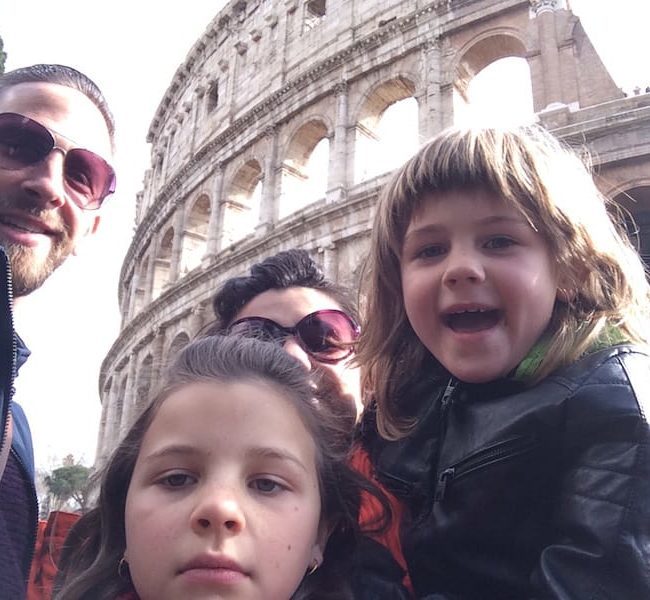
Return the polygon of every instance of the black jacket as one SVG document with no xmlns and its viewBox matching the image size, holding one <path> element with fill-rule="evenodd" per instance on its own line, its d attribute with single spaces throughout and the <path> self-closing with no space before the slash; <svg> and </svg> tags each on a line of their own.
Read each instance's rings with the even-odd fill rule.
<svg viewBox="0 0 650 600">
<path fill-rule="evenodd" d="M 630 346 L 617 346 L 591 354 L 529 389 L 509 380 L 479 385 L 433 381 L 420 383 L 415 404 L 423 407 L 415 430 L 405 439 L 390 443 L 377 436 L 370 411 L 362 428 L 363 441 L 382 484 L 403 501 L 406 509 L 400 528 L 400 540 L 417 598 L 489 599 L 532 598 L 634 600 L 650 599 L 650 431 L 647 417 L 650 412 L 650 357 Z"/>
<path fill-rule="evenodd" d="M 38 506 L 34 480 L 34 459 L 30 430 L 23 410 L 13 399 L 15 378 L 18 370 L 28 357 L 29 352 L 14 330 L 12 311 L 12 282 L 9 262 L 4 250 L 0 246 L 0 449 L 7 443 L 8 419 L 11 412 L 13 419 L 13 427 L 11 449 L 6 473 L 0 472 L 0 589 L 0 598 L 19 600 L 23 596 L 29 573 L 36 537 L 38 518 Z M 10 469 L 15 469 L 16 477 L 9 477 Z"/>
</svg>

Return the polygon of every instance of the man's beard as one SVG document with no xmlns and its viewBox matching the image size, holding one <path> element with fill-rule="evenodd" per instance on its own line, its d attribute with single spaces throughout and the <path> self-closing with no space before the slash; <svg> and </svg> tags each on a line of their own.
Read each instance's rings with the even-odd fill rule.
<svg viewBox="0 0 650 600">
<path fill-rule="evenodd" d="M 51 244 L 50 250 L 45 258 L 37 256 L 35 248 L 16 243 L 0 238 L 0 243 L 6 251 L 11 267 L 13 283 L 13 293 L 14 297 L 26 296 L 41 286 L 56 268 L 60 266 L 71 253 L 74 247 L 69 234 L 60 215 L 54 211 L 44 210 L 28 200 L 23 200 L 20 204 L 20 210 L 25 213 L 37 218 L 48 225 L 53 230 L 59 232 L 57 236 L 50 236 Z M 0 197 L 0 220 L 4 207 L 15 209 L 17 203 L 5 197 Z"/>
</svg>

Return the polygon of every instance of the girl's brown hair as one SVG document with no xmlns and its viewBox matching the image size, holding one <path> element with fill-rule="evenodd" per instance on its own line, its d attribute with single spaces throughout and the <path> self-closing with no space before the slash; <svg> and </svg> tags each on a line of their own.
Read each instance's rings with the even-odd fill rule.
<svg viewBox="0 0 650 600">
<path fill-rule="evenodd" d="M 331 532 L 325 549 L 323 565 L 313 574 L 305 578 L 292 600 L 347 599 L 349 591 L 346 587 L 346 576 L 354 549 L 361 490 L 370 488 L 347 464 L 352 435 L 351 419 L 337 416 L 328 407 L 337 404 L 328 398 L 318 397 L 323 393 L 300 363 L 283 351 L 280 346 L 250 338 L 213 336 L 194 341 L 182 350 L 170 368 L 160 392 L 137 420 L 113 454 L 103 474 L 98 505 L 78 521 L 67 540 L 62 555 L 54 598 L 69 600 L 112 600 L 131 589 L 130 579 L 118 576 L 118 565 L 125 551 L 125 506 L 128 489 L 143 438 L 163 402 L 175 391 L 188 384 L 200 381 L 263 381 L 276 387 L 298 411 L 316 446 L 317 466 L 321 499 L 321 525 Z"/>
<path fill-rule="evenodd" d="M 396 172 L 383 192 L 376 211 L 372 232 L 370 253 L 363 280 L 367 319 L 362 330 L 357 360 L 364 368 L 363 389 L 369 390 L 377 405 L 379 433 L 390 439 L 404 437 L 414 422 L 400 410 L 399 399 L 405 385 L 433 359 L 411 328 L 404 309 L 400 272 L 400 258 L 405 234 L 413 216 L 425 202 L 435 201 L 436 195 L 457 190 L 486 190 L 516 209 L 545 240 L 556 263 L 562 288 L 569 301 L 556 303 L 549 330 L 549 339 L 545 356 L 528 383 L 533 384 L 559 367 L 574 361 L 596 344 L 623 340 L 647 345 L 650 332 L 650 291 L 643 263 L 623 231 L 622 219 L 614 220 L 608 211 L 609 203 L 598 190 L 588 169 L 576 153 L 564 146 L 541 127 L 533 126 L 508 130 L 481 128 L 445 130 L 424 146 Z M 443 368 L 434 360 L 434 370 Z"/>
</svg>

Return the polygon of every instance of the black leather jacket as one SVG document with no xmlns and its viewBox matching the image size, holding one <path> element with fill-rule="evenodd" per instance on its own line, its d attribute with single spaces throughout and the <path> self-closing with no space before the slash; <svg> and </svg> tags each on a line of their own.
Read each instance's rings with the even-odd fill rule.
<svg viewBox="0 0 650 600">
<path fill-rule="evenodd" d="M 417 598 L 446 599 L 489 599 L 532 598 L 638 600 L 650 599 L 650 431 L 647 418 L 650 413 L 650 356 L 629 346 L 617 346 L 593 353 L 528 389 L 510 380 L 478 385 L 433 381 L 421 383 L 417 403 L 423 407 L 416 429 L 406 438 L 392 443 L 377 437 L 370 412 L 362 429 L 363 442 L 375 467 L 377 478 L 405 503 L 406 511 L 399 530 L 402 547 Z"/>
</svg>

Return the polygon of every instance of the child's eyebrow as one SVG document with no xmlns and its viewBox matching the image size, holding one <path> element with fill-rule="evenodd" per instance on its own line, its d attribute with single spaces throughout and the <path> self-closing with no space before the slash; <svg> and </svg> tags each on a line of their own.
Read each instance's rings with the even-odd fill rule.
<svg viewBox="0 0 650 600">
<path fill-rule="evenodd" d="M 506 223 L 507 224 L 530 226 L 524 218 L 518 215 L 492 215 L 482 219 L 476 220 L 473 224 L 481 226 Z M 406 231 L 405 240 L 412 236 L 421 234 L 442 232 L 446 229 L 444 226 L 436 223 L 429 223 Z"/>
<path fill-rule="evenodd" d="M 252 447 L 247 450 L 247 454 L 252 457 L 264 458 L 285 461 L 289 461 L 295 464 L 307 473 L 308 469 L 300 459 L 292 453 L 281 448 L 265 447 Z"/>
<path fill-rule="evenodd" d="M 190 445 L 180 444 L 173 444 L 171 445 L 165 446 L 148 454 L 144 458 L 145 461 L 151 461 L 170 456 L 182 455 L 189 456 L 194 456 L 200 454 L 200 451 L 196 448 Z"/>
</svg>

